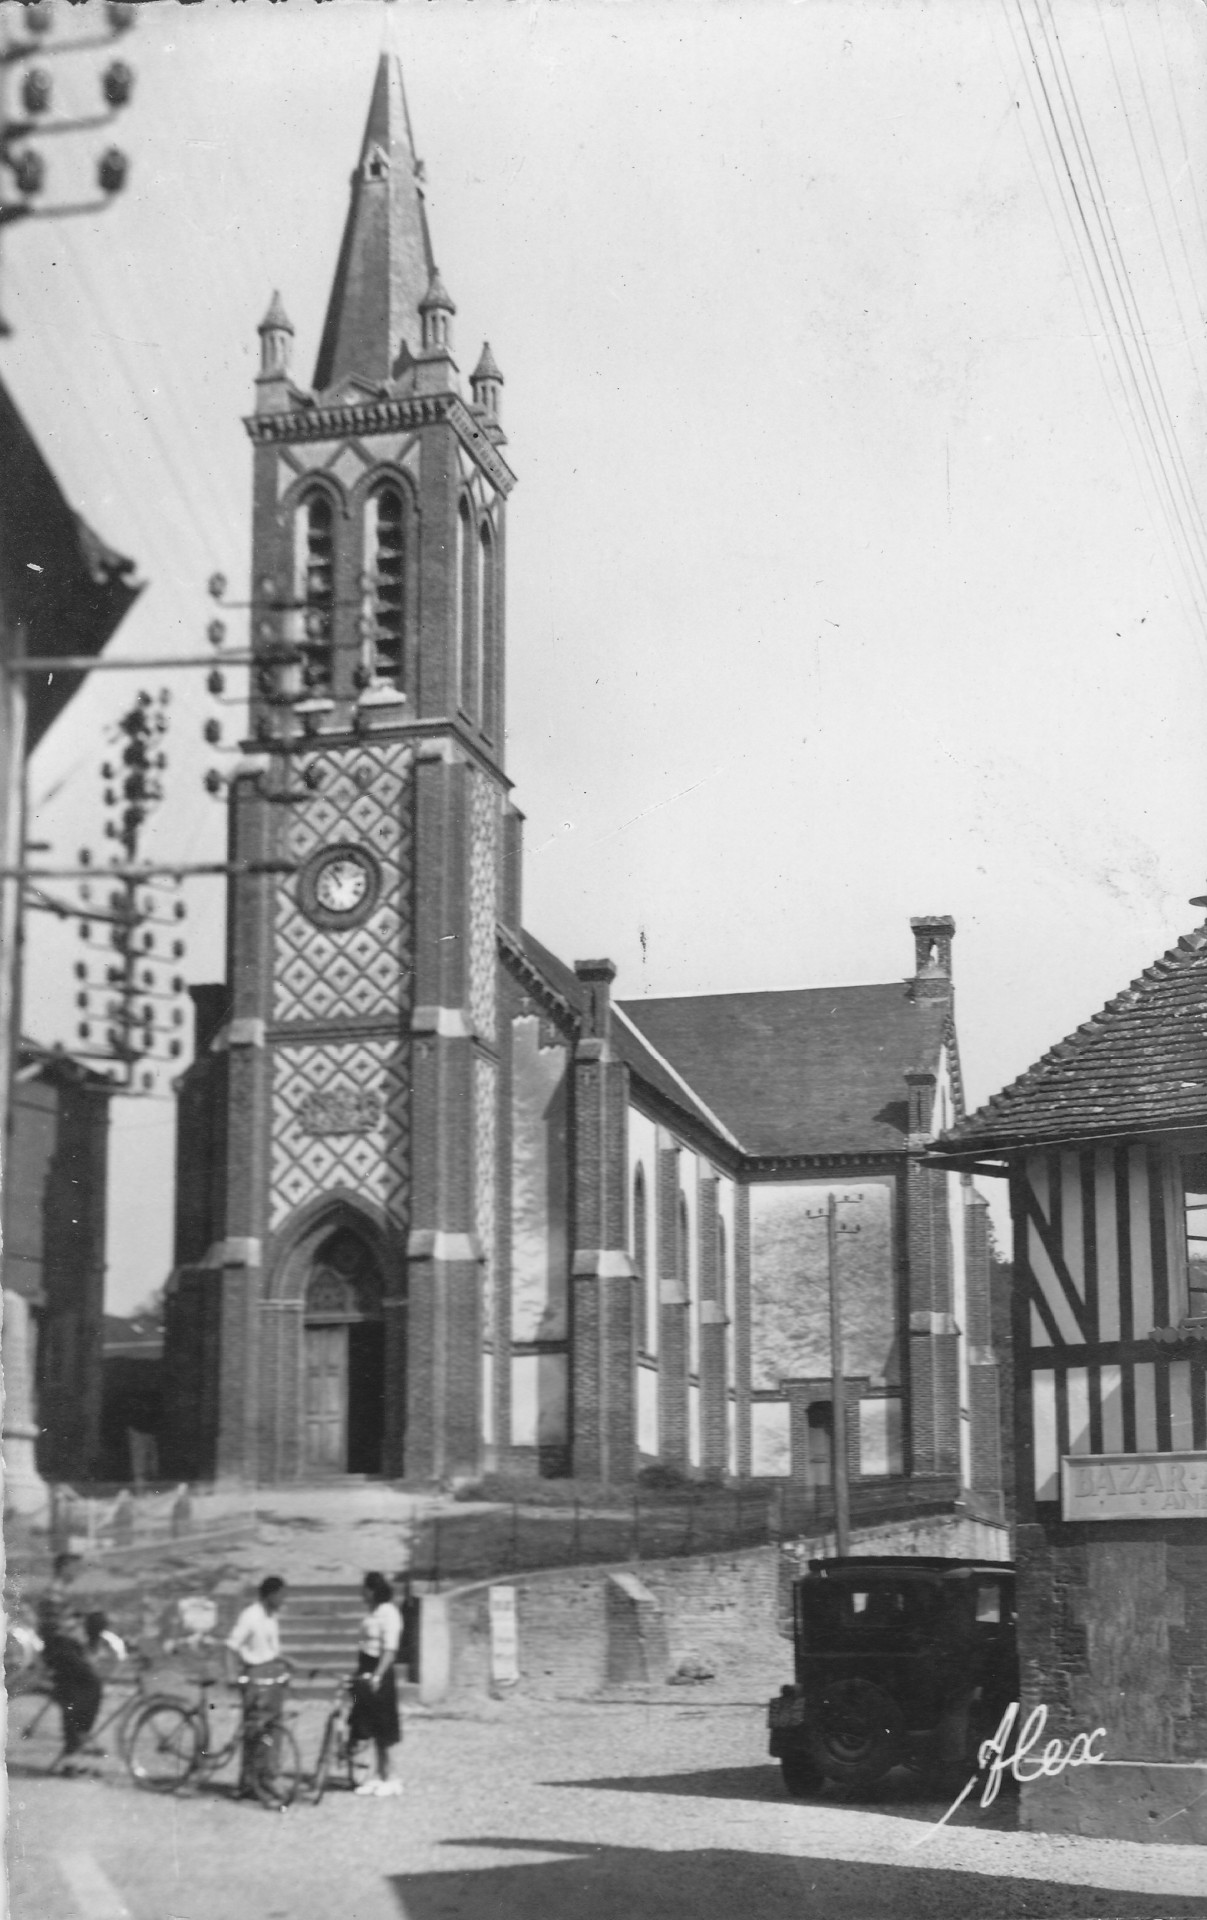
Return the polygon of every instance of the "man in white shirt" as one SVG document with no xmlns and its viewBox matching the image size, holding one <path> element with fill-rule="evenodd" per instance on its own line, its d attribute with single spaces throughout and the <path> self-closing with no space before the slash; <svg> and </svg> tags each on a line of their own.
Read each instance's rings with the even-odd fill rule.
<svg viewBox="0 0 1207 1920">
<path fill-rule="evenodd" d="M 261 1582 L 257 1599 L 242 1610 L 225 1644 L 240 1662 L 239 1680 L 246 1690 L 241 1791 L 250 1791 L 249 1778 L 253 1749 L 265 1730 L 280 1721 L 290 1663 L 281 1657 L 278 1618 L 285 1594 L 285 1581 L 272 1575 Z"/>
<path fill-rule="evenodd" d="M 257 1599 L 242 1610 L 225 1644 L 239 1657 L 244 1669 L 253 1669 L 280 1658 L 279 1627 L 277 1617 L 284 1599 L 285 1583 L 280 1577 L 270 1576 L 261 1582 Z"/>
</svg>

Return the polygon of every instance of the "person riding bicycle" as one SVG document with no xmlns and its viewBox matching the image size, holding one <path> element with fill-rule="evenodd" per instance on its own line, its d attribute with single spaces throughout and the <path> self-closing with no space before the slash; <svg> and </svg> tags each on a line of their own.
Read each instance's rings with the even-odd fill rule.
<svg viewBox="0 0 1207 1920">
<path fill-rule="evenodd" d="M 70 1601 L 70 1592 L 80 1565 L 79 1555 L 63 1551 L 54 1558 L 52 1582 L 40 1598 L 37 1610 L 37 1631 L 42 1643 L 42 1658 L 52 1679 L 52 1696 L 61 1708 L 66 1762 L 74 1755 L 100 1751 L 86 1742 L 96 1721 L 102 1698 L 102 1682 L 89 1656 L 82 1617 Z M 74 1771 L 68 1763 L 62 1770 L 69 1774 Z"/>
<path fill-rule="evenodd" d="M 284 1684 L 293 1664 L 281 1656 L 278 1618 L 285 1595 L 285 1580 L 271 1575 L 260 1582 L 257 1599 L 242 1610 L 225 1644 L 240 1662 L 240 1683 L 246 1687 L 241 1789 L 248 1786 L 249 1756 L 255 1740 L 280 1721 L 283 1709 Z"/>
</svg>

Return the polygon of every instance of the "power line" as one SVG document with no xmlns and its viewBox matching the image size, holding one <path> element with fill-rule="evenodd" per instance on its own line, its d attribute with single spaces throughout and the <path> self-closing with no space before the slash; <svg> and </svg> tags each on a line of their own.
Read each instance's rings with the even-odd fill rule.
<svg viewBox="0 0 1207 1920">
<path fill-rule="evenodd" d="M 1002 10 L 1044 148 L 1052 170 L 1064 224 L 1057 215 L 1026 131 L 1025 119 L 1016 121 L 1039 193 L 1049 217 L 1080 312 L 1087 342 L 1102 341 L 1111 357 L 1119 387 L 1113 385 L 1101 355 L 1094 355 L 1105 393 L 1127 452 L 1142 497 L 1150 490 L 1155 494 L 1156 530 L 1165 547 L 1167 560 L 1172 568 L 1171 583 L 1189 627 L 1197 637 L 1201 616 L 1192 588 L 1188 599 L 1185 589 L 1191 584 L 1164 507 L 1149 450 L 1137 419 L 1135 406 L 1119 361 L 1119 348 L 1104 317 L 1095 283 L 1083 265 L 1084 239 L 1062 193 L 1063 176 L 1051 147 L 1049 134 L 1036 102 L 1027 65 L 1020 52 L 1006 0 L 1001 0 Z M 1086 304 L 1087 290 L 1097 309 L 1097 324 L 1092 320 Z M 999 64 L 1008 89 L 1013 93 L 1012 83 L 999 56 Z M 1077 257 L 1075 262 L 1065 235 L 1065 225 Z M 1120 407 L 1121 397 L 1129 415 L 1126 421 Z"/>
<path fill-rule="evenodd" d="M 1153 488 L 1196 611 L 1198 629 L 1207 624 L 1202 558 L 1191 529 L 1187 526 L 1164 448 L 1145 395 L 1145 387 L 1129 350 L 1128 332 L 1117 310 L 1086 205 L 1094 203 L 1093 182 L 1076 142 L 1076 131 L 1061 89 L 1061 101 L 1069 118 L 1069 140 L 1065 138 L 1061 119 L 1020 0 L 1014 2 L 1047 118 L 1035 109 L 1063 202 L 1067 191 L 1077 218 L 1067 213 L 1083 262 L 1088 258 L 1087 281 L 1099 315 Z M 1008 6 L 1003 0 L 1003 9 L 1033 106 L 1035 101 L 1027 62 L 1017 42 Z M 1080 179 L 1069 152 L 1072 146 L 1081 165 Z M 1046 127 L 1050 126 L 1055 156 Z"/>
<path fill-rule="evenodd" d="M 1096 0 L 1099 24 L 1119 97 L 1120 105 L 1163 263 L 1165 267 L 1191 365 L 1197 376 L 1198 368 L 1178 289 L 1177 282 L 1165 245 L 1143 161 L 1127 104 L 1125 93 L 1102 11 L 1102 0 Z M 1207 314 L 1191 265 L 1178 209 L 1133 37 L 1125 14 L 1124 20 L 1154 149 L 1163 179 L 1189 280 L 1195 296 L 1203 326 L 1207 331 Z"/>
<path fill-rule="evenodd" d="M 1160 374 L 1149 343 L 1149 330 L 1145 326 L 1105 193 L 1097 163 L 1052 10 L 1052 0 L 1046 2 L 1059 59 L 1059 69 L 1054 66 L 1057 83 L 1090 190 L 1090 196 L 1130 332 L 1137 349 L 1147 388 L 1154 402 L 1163 437 L 1185 505 L 1193 522 L 1197 520 L 1200 543 L 1207 538 L 1207 530 L 1172 420 Z M 1053 54 L 1043 16 L 1044 0 L 1037 0 L 1038 15 L 1050 58 Z M 1071 100 L 1077 117 L 1075 128 L 1067 101 Z M 1068 98 L 1060 79 L 1060 69 L 1064 72 Z"/>
</svg>

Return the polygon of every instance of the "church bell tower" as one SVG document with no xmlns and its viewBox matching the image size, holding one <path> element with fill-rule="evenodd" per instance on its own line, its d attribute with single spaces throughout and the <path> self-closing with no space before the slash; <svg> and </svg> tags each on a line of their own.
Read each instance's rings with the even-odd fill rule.
<svg viewBox="0 0 1207 1920">
<path fill-rule="evenodd" d="M 221 1236 L 207 1258 L 219 1295 L 213 1461 L 219 1476 L 276 1481 L 358 1470 L 425 1480 L 479 1469 L 484 1439 L 483 1351 L 494 1279 L 499 1083 L 496 930 L 502 899 L 508 784 L 504 774 L 504 506 L 513 482 L 499 422 L 500 373 L 487 346 L 463 395 L 452 350 L 453 305 L 434 260 L 399 64 L 383 55 L 375 81 L 311 392 L 293 381 L 294 330 L 277 295 L 260 326 L 261 363 L 248 430 L 254 448 L 252 666 L 247 754 L 231 784 L 231 861 L 288 863 L 289 871 L 235 876 L 229 898 L 229 1018 L 216 1043 L 226 1054 Z"/>
</svg>

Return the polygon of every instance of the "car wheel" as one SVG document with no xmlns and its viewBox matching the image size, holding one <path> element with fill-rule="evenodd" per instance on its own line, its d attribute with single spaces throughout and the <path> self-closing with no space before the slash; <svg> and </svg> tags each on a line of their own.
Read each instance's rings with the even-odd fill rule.
<svg viewBox="0 0 1207 1920">
<path fill-rule="evenodd" d="M 802 1756 L 781 1759 L 781 1769 L 784 1787 L 788 1795 L 794 1798 L 810 1798 L 820 1792 L 824 1784 L 824 1774 L 811 1760 Z"/>
<path fill-rule="evenodd" d="M 882 1777 L 901 1758 L 904 1729 L 900 1711 L 892 1697 L 868 1680 L 853 1678 L 836 1682 L 825 1691 L 810 1714 L 808 1730 L 810 1757 L 825 1775 L 843 1787 L 866 1787 Z"/>
</svg>

